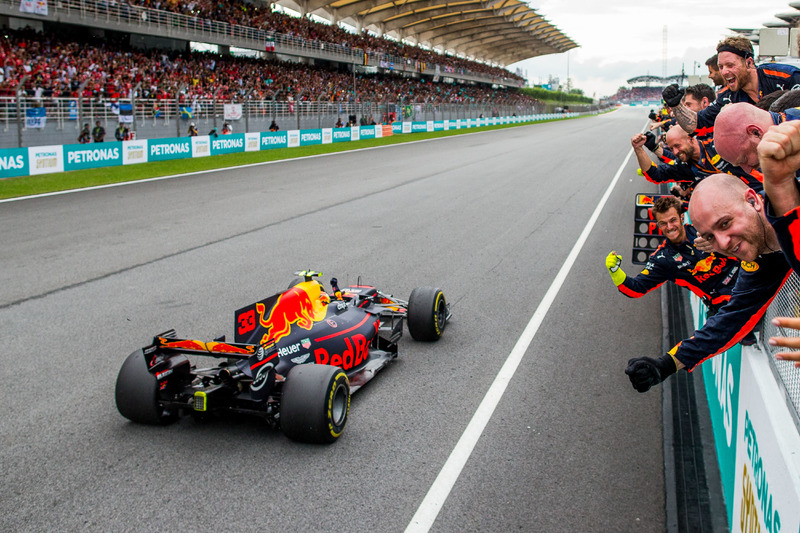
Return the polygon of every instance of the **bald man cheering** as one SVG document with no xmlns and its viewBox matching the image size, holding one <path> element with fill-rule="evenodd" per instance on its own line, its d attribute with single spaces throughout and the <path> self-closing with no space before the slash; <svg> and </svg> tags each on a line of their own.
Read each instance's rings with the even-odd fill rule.
<svg viewBox="0 0 800 533">
<path fill-rule="evenodd" d="M 740 273 L 728 303 L 690 338 L 686 339 L 658 358 L 640 357 L 629 360 L 626 372 L 634 388 L 640 392 L 645 392 L 671 375 L 681 368 L 692 370 L 705 360 L 731 348 L 752 330 L 792 271 L 780 250 L 776 234 L 766 218 L 763 198 L 738 178 L 724 174 L 715 174 L 704 179 L 695 189 L 689 208 L 690 216 L 699 235 L 709 242 L 715 252 L 736 257 L 742 261 Z"/>
</svg>

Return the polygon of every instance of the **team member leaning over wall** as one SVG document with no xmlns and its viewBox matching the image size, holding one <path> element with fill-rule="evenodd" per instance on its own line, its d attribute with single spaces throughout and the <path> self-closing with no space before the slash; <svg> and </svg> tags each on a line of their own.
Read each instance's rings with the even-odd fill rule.
<svg viewBox="0 0 800 533">
<path fill-rule="evenodd" d="M 622 258 L 613 251 L 606 257 L 606 267 L 620 293 L 631 298 L 639 298 L 669 281 L 686 288 L 700 297 L 709 309 L 709 315 L 715 314 L 721 306 L 728 302 L 739 270 L 739 263 L 735 258 L 701 251 L 695 248 L 692 243 L 697 235 L 693 226 L 684 224 L 684 216 L 681 201 L 673 196 L 664 196 L 655 201 L 652 211 L 657 225 L 666 238 L 650 256 L 642 272 L 635 277 L 627 276 L 620 266 Z"/>
<path fill-rule="evenodd" d="M 791 273 L 791 268 L 781 252 L 776 233 L 766 218 L 764 201 L 761 195 L 733 175 L 715 174 L 704 179 L 696 188 L 690 202 L 689 213 L 697 232 L 717 253 L 734 256 L 743 262 L 729 302 L 725 305 L 688 339 L 682 341 L 667 353 L 657 358 L 640 357 L 629 360 L 626 372 L 634 388 L 640 392 L 645 392 L 682 368 L 692 370 L 705 360 L 731 348 L 753 329 Z"/>
</svg>

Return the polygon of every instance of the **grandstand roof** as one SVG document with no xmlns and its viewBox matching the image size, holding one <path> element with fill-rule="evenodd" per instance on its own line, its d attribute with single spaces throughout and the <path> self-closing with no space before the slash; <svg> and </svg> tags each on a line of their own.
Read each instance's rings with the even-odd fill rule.
<svg viewBox="0 0 800 533">
<path fill-rule="evenodd" d="M 638 76 L 627 80 L 627 83 L 631 85 L 636 84 L 643 83 L 647 86 L 653 85 L 656 86 L 665 86 L 674 83 L 680 84 L 688 77 L 682 73 L 670 76 L 664 77 L 649 75 Z"/>
<path fill-rule="evenodd" d="M 578 46 L 576 43 L 525 3 L 518 0 L 278 0 L 279 4 L 304 13 L 313 13 L 334 22 L 343 21 L 360 29 L 369 29 L 380 35 L 387 34 L 397 38 L 496 64 L 505 65 L 531 57 L 564 52 Z"/>
</svg>

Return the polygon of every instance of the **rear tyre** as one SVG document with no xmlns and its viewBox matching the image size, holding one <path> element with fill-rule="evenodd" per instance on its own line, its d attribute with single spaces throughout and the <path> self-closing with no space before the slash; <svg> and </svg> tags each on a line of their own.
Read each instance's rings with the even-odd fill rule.
<svg viewBox="0 0 800 533">
<path fill-rule="evenodd" d="M 445 328 L 447 319 L 447 304 L 443 293 L 440 289 L 431 287 L 418 287 L 413 290 L 409 298 L 407 317 L 407 323 L 410 334 L 417 341 L 437 341 L 441 336 Z"/>
<path fill-rule="evenodd" d="M 115 401 L 120 414 L 132 421 L 145 424 L 167 424 L 176 420 L 177 414 L 166 410 L 158 403 L 158 383 L 154 376 L 148 371 L 144 355 L 142 350 L 137 350 L 128 356 L 121 368 L 116 382 L 115 393 Z"/>
<path fill-rule="evenodd" d="M 293 367 L 288 374 L 282 390 L 280 412 L 280 422 L 283 433 L 292 440 L 310 443 L 332 443 L 342 434 L 348 417 L 350 397 L 349 380 L 341 368 L 327 365 L 306 364 Z"/>
</svg>

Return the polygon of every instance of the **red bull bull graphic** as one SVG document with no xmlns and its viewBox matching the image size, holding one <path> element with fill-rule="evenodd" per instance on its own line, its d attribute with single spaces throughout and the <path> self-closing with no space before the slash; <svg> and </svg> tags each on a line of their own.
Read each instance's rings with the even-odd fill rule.
<svg viewBox="0 0 800 533">
<path fill-rule="evenodd" d="M 324 320 L 326 315 L 326 304 L 329 299 L 322 289 L 319 283 L 314 281 L 300 283 L 281 294 L 263 300 L 236 312 L 236 336 L 237 342 L 242 342 L 262 344 L 278 342 L 289 334 L 294 326 L 307 330 L 311 329 L 314 323 Z"/>
<path fill-rule="evenodd" d="M 710 271 L 713 265 L 715 258 L 716 257 L 712 254 L 697 262 L 693 268 L 689 271 L 692 275 L 696 276 L 699 274 L 705 273 Z"/>
</svg>

